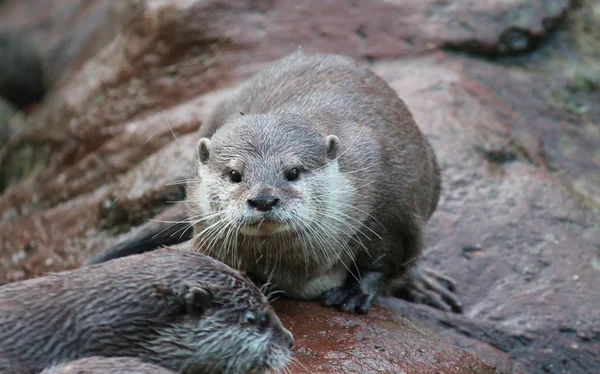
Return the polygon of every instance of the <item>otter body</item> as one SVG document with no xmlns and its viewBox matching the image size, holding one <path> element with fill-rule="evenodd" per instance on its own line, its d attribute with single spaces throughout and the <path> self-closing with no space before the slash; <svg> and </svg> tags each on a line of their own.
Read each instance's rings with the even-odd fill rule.
<svg viewBox="0 0 600 374">
<path fill-rule="evenodd" d="M 187 183 L 187 212 L 180 215 L 176 207 L 165 212 L 180 222 L 169 227 L 151 222 L 140 229 L 138 235 L 101 255 L 96 262 L 154 249 L 158 237 L 184 238 L 188 249 L 202 251 L 277 287 L 290 297 L 309 300 L 320 299 L 325 305 L 338 307 L 347 312 L 367 313 L 376 295 L 394 285 L 403 297 L 447 310 L 461 311 L 460 303 L 453 293 L 454 281 L 426 268 L 415 267 L 423 246 L 424 226 L 436 208 L 440 193 L 440 172 L 432 147 L 417 126 L 408 108 L 389 85 L 370 70 L 343 56 L 326 54 L 308 55 L 297 53 L 277 61 L 241 85 L 230 98 L 219 104 L 201 127 L 193 176 Z M 193 236 L 184 228 L 182 224 L 193 225 Z"/>
<path fill-rule="evenodd" d="M 39 374 L 175 374 L 177 373 L 162 367 L 144 362 L 136 358 L 128 357 L 106 357 L 95 356 L 87 358 L 81 359 L 58 365 L 46 369 Z"/>
<path fill-rule="evenodd" d="M 0 359 L 0 364 L 8 367 L 2 372 L 10 373 L 10 367 L 19 367 L 18 373 L 37 373 L 51 366 L 91 356 L 128 356 L 184 373 L 234 373 L 282 368 L 289 359 L 292 336 L 281 324 L 267 300 L 257 287 L 238 272 L 212 258 L 195 253 L 162 249 L 155 252 L 115 260 L 107 263 L 0 286 Z"/>
<path fill-rule="evenodd" d="M 201 128 L 196 179 L 188 184 L 189 215 L 196 218 L 191 246 L 275 285 L 291 297 L 305 299 L 322 298 L 327 305 L 336 305 L 349 312 L 367 312 L 375 295 L 391 282 L 406 275 L 415 263 L 423 245 L 423 226 L 436 208 L 440 192 L 440 173 L 432 148 L 417 126 L 405 104 L 381 78 L 351 59 L 336 55 L 306 55 L 297 53 L 280 60 L 242 85 L 232 97 L 218 106 L 212 116 Z"/>
</svg>

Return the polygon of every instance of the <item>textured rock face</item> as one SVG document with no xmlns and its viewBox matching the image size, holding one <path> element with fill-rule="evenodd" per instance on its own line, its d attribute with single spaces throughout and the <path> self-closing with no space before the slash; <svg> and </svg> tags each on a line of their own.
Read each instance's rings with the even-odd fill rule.
<svg viewBox="0 0 600 374">
<path fill-rule="evenodd" d="M 291 366 L 295 373 L 302 373 L 302 366 L 312 373 L 411 373 L 429 373 L 433 372 L 452 373 L 471 373 L 492 374 L 498 371 L 460 348 L 450 346 L 429 333 L 419 329 L 408 321 L 400 319 L 387 309 L 376 306 L 368 316 L 352 316 L 313 304 L 280 299 L 274 303 L 276 310 L 282 321 L 294 335 L 296 348 L 295 355 L 299 367 Z"/>
<path fill-rule="evenodd" d="M 551 104 L 545 76 L 439 51 L 444 46 L 491 55 L 532 49 L 568 10 L 570 1 L 388 1 L 375 3 L 364 1 L 178 1 L 137 1 L 113 11 L 124 21 L 111 29 L 103 26 L 108 2 L 74 2 L 54 8 L 56 12 L 34 13 L 35 0 L 22 5 L 10 0 L 0 4 L 0 24 L 30 32 L 34 40 L 45 41 L 42 26 L 31 27 L 31 20 L 47 19 L 52 42 L 41 49 L 49 62 L 56 53 L 66 59 L 53 70 L 65 80 L 1 153 L 0 166 L 15 179 L 0 198 L 0 283 L 79 266 L 103 249 L 133 233 L 129 230 L 158 214 L 172 201 L 183 198 L 180 186 L 167 183 L 187 177 L 197 131 L 211 106 L 229 87 L 263 66 L 266 61 L 285 55 L 300 46 L 306 51 L 337 52 L 365 60 L 400 93 L 434 147 L 443 170 L 443 196 L 430 224 L 425 260 L 458 280 L 466 312 L 461 317 L 390 299 L 385 304 L 414 323 L 437 332 L 447 341 L 469 349 L 506 372 L 585 373 L 600 365 L 600 275 L 592 265 L 600 240 L 600 216 L 565 189 L 561 177 L 545 170 L 549 159 L 566 164 L 570 178 L 587 178 L 600 170 L 591 162 L 576 162 L 556 150 L 560 148 L 561 126 L 571 118 Z M 360 358 L 341 351 L 346 339 L 343 331 L 299 341 L 300 363 L 319 372 L 340 368 L 361 373 Z M 306 323 L 343 325 L 341 316 L 327 322 L 320 308 L 292 302 L 282 310 L 287 322 L 302 332 Z M 388 314 L 383 308 L 368 320 L 388 332 L 391 340 L 420 339 L 417 334 L 380 316 Z M 431 366 L 414 366 L 452 372 L 430 356 L 421 357 L 412 349 L 411 363 Z M 573 140 L 591 153 L 598 143 L 593 136 Z M 90 59 L 88 50 L 63 47 L 86 44 L 104 47 Z M 312 354 L 323 347 L 318 341 L 337 340 L 328 353 Z M 464 352 L 449 348 L 446 356 L 463 363 Z M 73 34 L 56 25 L 67 18 L 74 25 Z M 403 361 L 390 363 L 390 367 L 411 372 Z M 365 342 L 378 337 L 377 330 L 365 331 Z M 456 372 L 468 372 L 468 366 L 460 366 Z"/>
</svg>

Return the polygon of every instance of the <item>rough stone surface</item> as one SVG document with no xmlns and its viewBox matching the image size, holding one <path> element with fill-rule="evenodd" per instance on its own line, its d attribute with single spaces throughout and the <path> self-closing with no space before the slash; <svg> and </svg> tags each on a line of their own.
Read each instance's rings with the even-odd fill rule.
<svg viewBox="0 0 600 374">
<path fill-rule="evenodd" d="M 43 58 L 49 82 L 53 82 L 57 80 L 67 71 L 76 67 L 92 55 L 108 41 L 116 35 L 123 20 L 121 16 L 126 14 L 135 1 L 123 2 L 116 2 L 109 0 L 72 0 L 68 1 L 56 0 L 5 0 L 0 3 L 0 30 L 11 31 L 30 40 L 39 50 Z"/>
<path fill-rule="evenodd" d="M 439 372 L 451 374 L 470 373 L 488 374 L 497 373 L 495 369 L 463 350 L 447 344 L 432 335 L 401 319 L 382 306 L 375 306 L 369 316 L 350 315 L 323 307 L 316 304 L 282 299 L 274 303 L 275 308 L 283 323 L 293 334 L 295 342 L 294 356 L 297 362 L 290 367 L 293 373 L 431 373 Z"/>
<path fill-rule="evenodd" d="M 440 51 L 442 45 L 487 54 L 524 50 L 520 38 L 510 36 L 507 50 L 499 40 L 513 29 L 525 30 L 540 41 L 571 5 L 569 1 L 387 1 L 374 4 L 366 1 L 239 1 L 139 1 L 120 13 L 126 20 L 121 33 L 81 67 L 65 73 L 65 80 L 0 153 L 0 167 L 15 178 L 0 200 L 0 283 L 37 276 L 43 273 L 76 267 L 104 248 L 134 233 L 129 229 L 156 215 L 172 200 L 181 199 L 181 187 L 167 183 L 185 178 L 197 131 L 210 107 L 230 86 L 263 66 L 265 61 L 285 55 L 300 46 L 307 51 L 339 52 L 367 61 L 404 98 L 435 149 L 443 171 L 444 193 L 430 224 L 425 262 L 457 279 L 465 313 L 462 317 L 391 299 L 385 305 L 424 329 L 434 331 L 446 341 L 470 350 L 505 372 L 582 373 L 599 371 L 600 343 L 600 214 L 564 180 L 583 178 L 593 186 L 600 170 L 585 154 L 597 152 L 600 142 L 593 136 L 580 137 L 568 129 L 577 124 L 565 111 L 552 104 L 545 75 Z M 341 332 L 302 340 L 300 362 L 315 368 L 338 364 L 355 373 L 351 365 L 360 365 L 342 349 L 351 335 Z M 307 324 L 341 326 L 346 319 L 335 314 L 328 323 L 317 305 L 299 303 L 281 310 L 292 327 L 304 332 Z M 403 328 L 393 331 L 384 308 L 363 320 L 385 329 L 385 338 L 397 339 L 399 348 L 407 336 L 420 344 L 419 335 Z M 85 20 L 105 3 L 98 0 L 92 8 L 71 8 L 73 25 L 87 26 Z M 430 356 L 414 354 L 414 364 L 443 365 Z M 0 9 L 27 15 L 14 0 L 1 3 Z M 320 351 L 327 337 L 334 341 L 316 360 L 308 348 Z M 51 28 L 56 41 L 73 37 L 59 28 Z M 592 116 L 586 134 L 597 134 L 599 119 Z M 450 347 L 448 352 L 462 362 L 463 352 Z M 564 136 L 576 150 L 564 153 Z M 39 1 L 24 2 L 31 10 Z M 2 26 L 7 14 L 0 12 Z M 593 187 L 586 196 L 596 196 Z M 378 339 L 377 333 L 364 339 Z"/>
</svg>

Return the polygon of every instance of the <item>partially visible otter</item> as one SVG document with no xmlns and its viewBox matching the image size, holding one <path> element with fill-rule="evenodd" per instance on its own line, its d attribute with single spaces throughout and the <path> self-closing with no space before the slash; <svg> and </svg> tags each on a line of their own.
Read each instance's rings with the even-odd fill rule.
<svg viewBox="0 0 600 374">
<path fill-rule="evenodd" d="M 451 292 L 454 286 L 451 281 L 447 289 L 441 285 L 445 279 L 431 270 L 414 268 L 423 246 L 423 228 L 437 206 L 441 186 L 439 168 L 432 148 L 417 126 L 407 106 L 380 77 L 351 59 L 337 55 L 296 53 L 278 61 L 243 84 L 232 97 L 217 106 L 212 116 L 202 125 L 194 177 L 188 183 L 188 222 L 194 227 L 194 236 L 188 246 L 215 257 L 236 268 L 246 270 L 264 282 L 270 282 L 293 298 L 322 300 L 325 305 L 341 307 L 342 311 L 367 313 L 376 295 L 395 283 L 401 283 L 409 298 L 429 303 L 443 309 L 461 310 L 460 304 Z M 115 252 L 108 251 L 104 258 L 116 257 L 140 240 L 133 240 Z"/>
<path fill-rule="evenodd" d="M 139 359 L 131 357 L 108 357 L 92 356 L 94 357 L 84 358 L 53 366 L 42 371 L 40 374 L 177 374 L 175 372 L 157 365 L 151 364 L 144 362 Z"/>
<path fill-rule="evenodd" d="M 0 363 L 10 366 L 1 373 L 10 373 L 11 361 L 21 366 L 17 373 L 37 373 L 50 366 L 91 356 L 129 356 L 173 370 L 188 373 L 224 373 L 263 372 L 269 369 L 281 369 L 288 363 L 293 342 L 291 333 L 283 327 L 266 298 L 256 286 L 238 272 L 212 258 L 196 253 L 163 249 L 151 253 L 124 258 L 101 264 L 0 286 L 0 358 L 7 358 Z"/>
</svg>

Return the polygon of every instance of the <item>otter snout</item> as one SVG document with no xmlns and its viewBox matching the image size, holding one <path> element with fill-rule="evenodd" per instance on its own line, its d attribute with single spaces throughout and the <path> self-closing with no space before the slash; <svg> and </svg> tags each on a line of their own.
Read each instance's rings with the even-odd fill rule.
<svg viewBox="0 0 600 374">
<path fill-rule="evenodd" d="M 269 195 L 260 195 L 250 199 L 248 199 L 248 204 L 253 208 L 260 211 L 269 211 L 279 203 L 279 199 Z"/>
<path fill-rule="evenodd" d="M 283 331 L 283 339 L 284 345 L 288 345 L 286 346 L 291 350 L 294 346 L 294 341 L 293 334 L 288 330 L 284 328 Z"/>
</svg>

